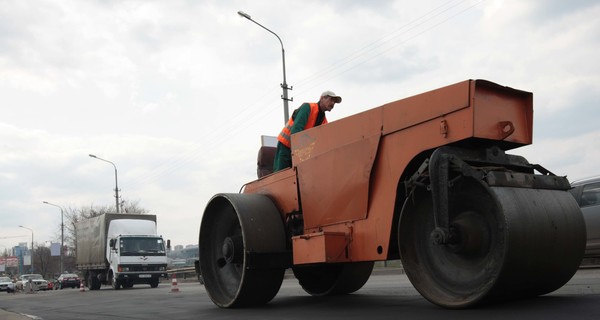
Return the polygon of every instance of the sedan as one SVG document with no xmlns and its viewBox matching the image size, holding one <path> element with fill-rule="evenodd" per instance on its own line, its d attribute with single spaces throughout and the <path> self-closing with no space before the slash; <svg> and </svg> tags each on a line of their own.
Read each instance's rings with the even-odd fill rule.
<svg viewBox="0 0 600 320">
<path fill-rule="evenodd" d="M 31 282 L 33 286 L 32 290 L 48 290 L 48 281 L 45 280 L 42 275 L 38 274 L 25 274 L 20 276 L 16 284 L 17 289 L 22 290 L 27 289 Z"/>
<path fill-rule="evenodd" d="M 12 280 L 8 277 L 0 277 L 0 291 L 5 291 L 8 293 L 14 292 L 14 284 Z"/>
<path fill-rule="evenodd" d="M 570 191 L 579 205 L 583 214 L 586 226 L 587 240 L 585 252 L 584 256 L 587 258 L 600 257 L 600 176 L 586 179 L 571 182 L 572 189 Z"/>
<path fill-rule="evenodd" d="M 76 288 L 80 287 L 81 281 L 78 275 L 77 274 L 73 274 L 67 273 L 69 274 L 61 274 L 55 282 L 54 287 L 55 290 L 71 287 L 69 288 Z"/>
</svg>

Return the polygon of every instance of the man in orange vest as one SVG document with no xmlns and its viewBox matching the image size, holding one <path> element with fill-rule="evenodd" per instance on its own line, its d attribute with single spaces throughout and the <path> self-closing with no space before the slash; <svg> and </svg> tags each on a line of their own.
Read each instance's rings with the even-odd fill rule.
<svg viewBox="0 0 600 320">
<path fill-rule="evenodd" d="M 292 167 L 291 146 L 291 135 L 316 126 L 328 123 L 324 111 L 331 111 L 336 103 L 341 103 L 342 98 L 331 91 L 326 91 L 322 93 L 318 103 L 303 103 L 299 108 L 295 110 L 278 137 L 277 151 L 275 156 L 273 172 Z"/>
</svg>

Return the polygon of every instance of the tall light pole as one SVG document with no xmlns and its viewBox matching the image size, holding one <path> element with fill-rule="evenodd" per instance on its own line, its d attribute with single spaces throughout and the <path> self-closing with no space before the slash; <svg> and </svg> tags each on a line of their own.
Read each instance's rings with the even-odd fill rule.
<svg viewBox="0 0 600 320">
<path fill-rule="evenodd" d="M 34 271 L 34 233 L 32 229 L 25 227 L 21 225 L 18 226 L 20 227 L 31 231 L 32 236 L 31 245 L 31 273 L 35 272 Z"/>
<path fill-rule="evenodd" d="M 117 213 L 120 213 L 119 204 L 119 198 L 118 191 L 119 191 L 118 187 L 117 174 L 117 170 L 116 165 L 112 162 L 108 160 L 100 158 L 95 155 L 91 154 L 89 154 L 89 158 L 90 157 L 107 162 L 113 165 L 115 172 L 115 193 L 116 205 L 116 209 Z"/>
<path fill-rule="evenodd" d="M 63 259 L 64 243 L 64 212 L 62 207 L 55 204 L 50 203 L 46 201 L 43 201 L 44 204 L 46 204 L 57 207 L 61 210 L 61 238 L 60 257 L 60 274 L 63 274 L 63 269 L 64 263 L 63 265 L 64 257 Z"/>
<path fill-rule="evenodd" d="M 288 101 L 293 101 L 293 98 L 288 100 L 288 94 L 287 90 L 292 88 L 287 86 L 286 79 L 285 56 L 285 52 L 283 44 L 281 38 L 275 33 L 269 29 L 252 19 L 250 15 L 242 11 L 238 11 L 237 14 L 249 20 L 271 33 L 276 36 L 279 41 L 281 45 L 282 52 L 283 72 L 283 82 L 281 86 L 283 90 L 283 94 L 281 98 L 283 99 L 284 111 L 284 124 L 288 122 L 289 116 Z"/>
</svg>

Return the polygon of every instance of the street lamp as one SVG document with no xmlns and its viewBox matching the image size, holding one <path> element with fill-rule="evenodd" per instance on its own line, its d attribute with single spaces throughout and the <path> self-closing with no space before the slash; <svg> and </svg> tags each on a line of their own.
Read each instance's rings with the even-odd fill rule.
<svg viewBox="0 0 600 320">
<path fill-rule="evenodd" d="M 116 206 L 116 210 L 118 214 L 120 212 L 119 207 L 119 200 L 118 189 L 117 174 L 117 170 L 116 165 L 112 162 L 108 160 L 100 158 L 95 155 L 91 154 L 89 154 L 89 158 L 90 157 L 107 162 L 113 165 L 115 172 L 115 190 Z"/>
<path fill-rule="evenodd" d="M 60 258 L 60 274 L 63 274 L 63 265 L 64 257 L 63 259 L 64 243 L 64 212 L 62 207 L 55 204 L 50 203 L 46 201 L 43 201 L 44 204 L 46 204 L 57 207 L 61 210 L 61 239 Z"/>
<path fill-rule="evenodd" d="M 18 226 L 20 227 L 31 231 L 32 236 L 31 245 L 31 273 L 35 272 L 34 271 L 34 233 L 32 229 L 25 227 L 21 225 Z"/>
<path fill-rule="evenodd" d="M 271 33 L 276 36 L 279 41 L 281 45 L 282 52 L 283 72 L 283 82 L 281 86 L 283 90 L 283 94 L 281 98 L 283 99 L 284 111 L 284 124 L 286 124 L 289 118 L 288 101 L 293 101 L 293 98 L 288 100 L 288 94 L 287 90 L 292 88 L 287 86 L 286 79 L 285 56 L 285 52 L 283 44 L 281 38 L 275 33 L 252 19 L 250 15 L 242 11 L 237 11 L 238 15 L 249 20 Z"/>
</svg>

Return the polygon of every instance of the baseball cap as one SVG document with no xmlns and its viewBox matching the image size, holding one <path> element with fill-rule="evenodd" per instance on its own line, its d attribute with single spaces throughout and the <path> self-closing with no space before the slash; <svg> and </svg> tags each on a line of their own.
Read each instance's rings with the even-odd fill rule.
<svg viewBox="0 0 600 320">
<path fill-rule="evenodd" d="M 341 103 L 342 99 L 341 97 L 337 95 L 333 92 L 328 90 L 329 91 L 324 91 L 321 95 L 321 97 L 327 96 L 330 97 L 335 98 L 336 102 L 337 103 Z"/>
</svg>

